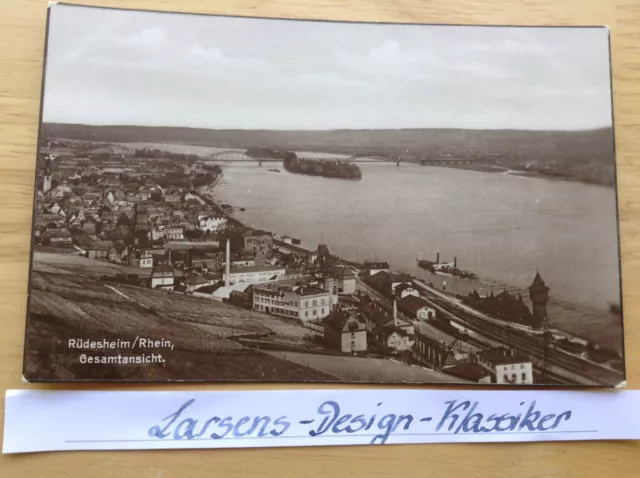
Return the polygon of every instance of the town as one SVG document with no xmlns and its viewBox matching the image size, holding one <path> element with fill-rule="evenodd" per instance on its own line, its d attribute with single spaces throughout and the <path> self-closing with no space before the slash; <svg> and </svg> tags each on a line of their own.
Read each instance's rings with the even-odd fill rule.
<svg viewBox="0 0 640 478">
<path fill-rule="evenodd" d="M 295 238 L 252 228 L 237 219 L 232 205 L 218 203 L 212 193 L 223 179 L 223 168 L 192 154 L 172 153 L 158 149 L 45 138 L 39 149 L 34 220 L 34 262 L 40 257 L 75 257 L 86 267 L 101 270 L 100 264 L 110 264 L 98 280 L 126 297 L 119 287 L 152 289 L 177 298 L 208 302 L 213 309 L 223 305 L 259 314 L 265 322 L 278 319 L 301 325 L 309 334 L 295 344 L 264 333 L 233 335 L 235 343 L 253 350 L 266 350 L 283 360 L 299 363 L 346 381 L 453 382 L 514 385 L 547 384 L 615 385 L 624 379 L 620 354 L 547 327 L 547 305 L 551 292 L 540 274 L 532 271 L 528 297 L 516 296 L 504 291 L 497 294 L 457 296 L 392 267 L 387 262 L 362 260 L 358 262 L 332 254 L 327 243 L 308 248 Z M 356 370 L 364 362 L 394 364 L 393 379 L 346 376 L 335 372 L 349 359 Z M 334 358 L 342 360 L 329 370 L 323 365 Z"/>
</svg>

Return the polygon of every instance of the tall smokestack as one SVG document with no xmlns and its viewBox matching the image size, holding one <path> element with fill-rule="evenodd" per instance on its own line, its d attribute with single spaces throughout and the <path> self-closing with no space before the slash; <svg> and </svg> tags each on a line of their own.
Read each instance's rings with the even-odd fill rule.
<svg viewBox="0 0 640 478">
<path fill-rule="evenodd" d="M 231 260 L 230 255 L 230 240 L 231 239 L 227 238 L 226 243 L 226 250 L 225 271 L 225 286 L 229 286 L 230 284 L 230 264 Z"/>
<path fill-rule="evenodd" d="M 437 252 L 436 260 L 436 264 L 439 264 L 440 262 L 440 254 L 441 253 Z"/>
<path fill-rule="evenodd" d="M 394 327 L 397 327 L 398 325 L 397 312 L 397 304 L 395 299 L 394 298 L 393 305 L 393 323 Z"/>
<path fill-rule="evenodd" d="M 454 261 L 453 268 L 456 269 L 457 269 L 457 257 L 454 257 Z"/>
</svg>

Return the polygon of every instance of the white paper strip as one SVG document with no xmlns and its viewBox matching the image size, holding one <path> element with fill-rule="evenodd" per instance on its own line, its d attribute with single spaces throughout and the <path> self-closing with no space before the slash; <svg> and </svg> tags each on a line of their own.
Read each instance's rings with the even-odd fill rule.
<svg viewBox="0 0 640 478">
<path fill-rule="evenodd" d="M 6 395 L 5 423 L 3 453 L 68 450 L 203 448 L 302 446 L 455 442 L 495 442 L 640 439 L 640 391 L 510 391 L 344 390 L 229 392 L 127 392 L 9 390 Z"/>
</svg>

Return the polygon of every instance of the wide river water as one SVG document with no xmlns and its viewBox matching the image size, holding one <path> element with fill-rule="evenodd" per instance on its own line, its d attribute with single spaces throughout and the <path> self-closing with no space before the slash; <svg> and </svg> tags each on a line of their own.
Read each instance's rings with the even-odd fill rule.
<svg viewBox="0 0 640 478">
<path fill-rule="evenodd" d="M 620 349 L 621 331 L 619 321 L 608 313 L 609 305 L 620 301 L 615 189 L 605 187 L 499 173 L 488 173 L 447 168 L 385 163 L 358 163 L 363 172 L 363 180 L 355 181 L 290 174 L 277 164 L 234 163 L 221 163 L 225 178 L 224 185 L 215 188 L 216 199 L 235 206 L 237 218 L 248 225 L 301 239 L 304 247 L 315 248 L 320 242 L 329 245 L 331 252 L 353 260 L 386 260 L 395 269 L 419 276 L 441 287 L 446 280 L 447 290 L 464 293 L 475 288 L 482 292 L 523 289 L 530 284 L 538 270 L 550 289 L 549 321 L 554 326 Z M 417 267 L 416 257 L 434 259 L 438 251 L 442 261 L 450 261 L 457 255 L 459 267 L 479 274 L 479 282 L 435 276 Z M 216 149 L 179 145 L 150 145 L 161 149 L 205 154 Z M 271 168 L 279 168 L 281 173 L 269 172 Z M 528 305 L 528 294 L 522 293 Z"/>
</svg>

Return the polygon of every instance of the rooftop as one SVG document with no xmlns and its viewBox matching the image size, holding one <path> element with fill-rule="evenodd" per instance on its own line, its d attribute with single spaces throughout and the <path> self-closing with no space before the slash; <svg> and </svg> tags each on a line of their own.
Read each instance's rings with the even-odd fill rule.
<svg viewBox="0 0 640 478">
<path fill-rule="evenodd" d="M 239 273 L 262 272 L 269 272 L 284 271 L 287 269 L 283 266 L 262 265 L 253 266 L 241 267 L 238 268 L 234 267 L 230 267 L 230 274 Z"/>
<path fill-rule="evenodd" d="M 327 270 L 327 274 L 338 278 L 347 279 L 351 279 L 356 277 L 354 273 L 350 268 L 336 266 L 332 266 Z"/>
<path fill-rule="evenodd" d="M 397 301 L 397 305 L 398 309 L 406 313 L 413 314 L 424 307 L 429 307 L 429 303 L 421 297 L 417 297 L 412 295 L 409 295 Z M 402 285 L 401 285 L 396 288 L 397 292 L 399 290 Z"/>
<path fill-rule="evenodd" d="M 479 365 L 471 362 L 462 362 L 455 365 L 443 368 L 441 371 L 450 375 L 476 382 L 490 375 L 488 371 Z"/>
<path fill-rule="evenodd" d="M 152 271 L 151 275 L 154 276 L 159 276 L 163 275 L 168 276 L 173 276 L 174 274 L 173 270 L 170 266 L 166 264 L 162 264 L 153 268 Z"/>
<path fill-rule="evenodd" d="M 403 291 L 407 289 L 412 289 L 413 287 L 412 285 L 405 283 L 401 283 L 403 284 L 398 285 L 395 290 L 398 293 Z"/>
<path fill-rule="evenodd" d="M 378 262 L 372 262 L 366 261 L 364 264 L 366 268 L 371 269 L 389 269 L 390 267 L 388 263 L 389 262 L 384 261 Z"/>
<path fill-rule="evenodd" d="M 413 278 L 409 275 L 405 273 L 399 273 L 397 274 L 392 274 L 391 277 L 391 281 L 394 282 L 411 282 Z"/>
<path fill-rule="evenodd" d="M 345 324 L 350 332 L 351 331 L 366 330 L 366 326 L 363 320 L 356 313 L 334 310 L 331 315 L 324 320 L 322 324 L 326 327 L 329 327 L 337 331 L 342 332 L 345 328 Z"/>
<path fill-rule="evenodd" d="M 513 364 L 530 362 L 531 360 L 522 354 L 512 349 L 508 349 L 504 347 L 498 347 L 490 349 L 478 353 L 478 358 L 495 365 Z"/>
<path fill-rule="evenodd" d="M 531 286 L 528 288 L 536 290 L 535 289 L 539 290 L 542 289 L 548 290 L 548 288 L 538 272 L 537 272 L 531 285 Z"/>
</svg>

